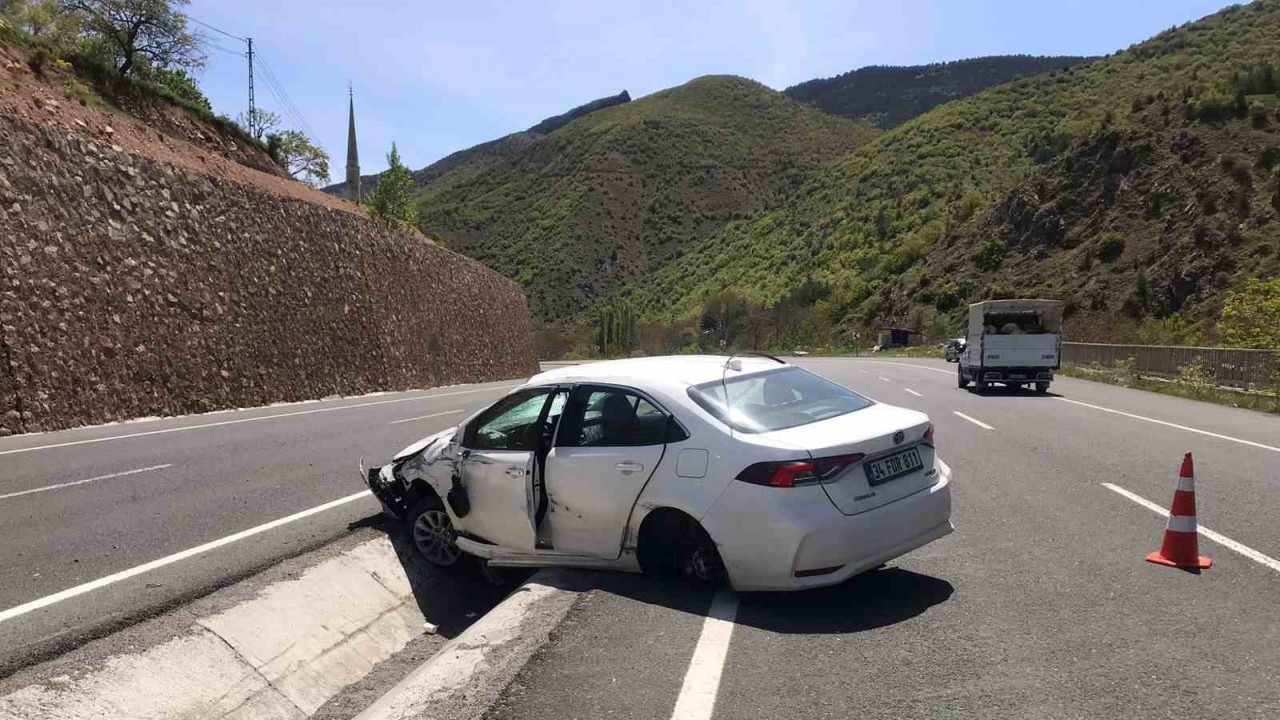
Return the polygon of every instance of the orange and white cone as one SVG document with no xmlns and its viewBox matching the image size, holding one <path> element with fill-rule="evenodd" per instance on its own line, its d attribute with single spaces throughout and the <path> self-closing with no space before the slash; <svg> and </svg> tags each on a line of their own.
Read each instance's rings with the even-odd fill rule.
<svg viewBox="0 0 1280 720">
<path fill-rule="evenodd" d="M 1161 548 L 1158 552 L 1149 553 L 1146 558 L 1147 562 L 1187 569 L 1208 569 L 1212 564 L 1211 558 L 1198 555 L 1198 537 L 1192 454 L 1188 452 L 1184 457 Z"/>
</svg>

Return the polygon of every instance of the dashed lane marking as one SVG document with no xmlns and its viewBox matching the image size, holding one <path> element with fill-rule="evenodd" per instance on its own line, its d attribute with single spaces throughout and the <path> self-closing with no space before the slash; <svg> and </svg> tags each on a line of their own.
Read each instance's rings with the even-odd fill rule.
<svg viewBox="0 0 1280 720">
<path fill-rule="evenodd" d="M 922 397 L 924 396 L 920 393 L 909 388 L 904 388 L 905 391 L 917 397 Z"/>
<path fill-rule="evenodd" d="M 108 474 L 70 482 L 62 483 L 0 495 L 1 500 L 86 484 L 98 481 L 127 476 L 171 467 L 173 464 L 163 464 L 154 466 Z"/>
<path fill-rule="evenodd" d="M 958 411 L 953 411 L 955 415 L 980 427 L 987 430 L 994 430 L 994 427 Z"/>
<path fill-rule="evenodd" d="M 465 410 L 455 410 L 408 418 L 392 421 L 387 424 L 391 425 L 405 423 L 413 421 L 439 417 L 466 412 Z"/>
</svg>

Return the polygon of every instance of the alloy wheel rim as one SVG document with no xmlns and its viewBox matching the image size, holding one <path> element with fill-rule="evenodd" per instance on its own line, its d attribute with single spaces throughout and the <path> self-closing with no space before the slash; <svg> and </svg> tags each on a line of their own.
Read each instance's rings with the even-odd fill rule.
<svg viewBox="0 0 1280 720">
<path fill-rule="evenodd" d="M 433 564 L 447 566 L 454 564 L 462 553 L 456 543 L 456 534 L 452 526 L 451 520 L 443 510 L 429 510 L 418 516 L 413 527 L 413 538 L 416 546 L 420 553 Z"/>
</svg>

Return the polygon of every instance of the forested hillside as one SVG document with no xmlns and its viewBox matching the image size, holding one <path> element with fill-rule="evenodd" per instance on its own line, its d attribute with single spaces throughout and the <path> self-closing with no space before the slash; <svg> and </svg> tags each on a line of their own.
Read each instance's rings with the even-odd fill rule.
<svg viewBox="0 0 1280 720">
<path fill-rule="evenodd" d="M 954 317 L 960 304 L 984 298 L 1042 294 L 1066 299 L 1074 322 L 1100 335 L 1166 331 L 1176 339 L 1210 335 L 1223 290 L 1277 272 L 1277 171 L 1280 139 L 1276 92 L 1280 51 L 1280 3 L 1267 1 L 1230 9 L 1081 67 L 1024 78 L 938 108 L 865 144 L 808 182 L 778 207 L 734 223 L 623 293 L 643 316 L 698 317 L 708 297 L 726 291 L 767 307 L 782 302 L 806 285 L 815 310 L 831 325 L 849 328 L 892 320 L 917 324 L 931 316 Z"/>
<path fill-rule="evenodd" d="M 1016 55 L 984 57 L 918 66 L 867 66 L 831 78 L 815 79 L 787 88 L 783 93 L 798 101 L 841 116 L 864 119 L 879 127 L 888 128 L 895 127 L 942 104 L 1012 80 L 1020 76 L 1067 69 L 1093 59 L 1074 56 L 1044 57 Z"/>
<path fill-rule="evenodd" d="M 546 320 L 582 317 L 595 300 L 668 265 L 721 229 L 725 223 L 771 207 L 827 163 L 848 153 L 876 133 L 868 125 L 807 108 L 756 82 L 737 77 L 710 76 L 630 102 L 595 111 L 545 135 L 509 137 L 432 176 L 420 187 L 421 226 L 448 246 L 472 256 L 521 282 L 537 315 Z"/>
</svg>

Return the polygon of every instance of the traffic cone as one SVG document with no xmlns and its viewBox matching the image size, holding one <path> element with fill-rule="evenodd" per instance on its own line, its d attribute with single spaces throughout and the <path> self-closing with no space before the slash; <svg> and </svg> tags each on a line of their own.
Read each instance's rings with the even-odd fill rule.
<svg viewBox="0 0 1280 720">
<path fill-rule="evenodd" d="M 1184 457 L 1161 548 L 1158 552 L 1149 553 L 1146 558 L 1147 562 L 1186 569 L 1208 569 L 1212 564 L 1211 558 L 1198 555 L 1198 539 L 1192 453 L 1188 452 Z"/>
</svg>

